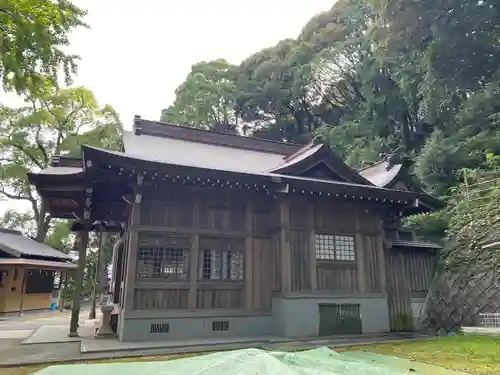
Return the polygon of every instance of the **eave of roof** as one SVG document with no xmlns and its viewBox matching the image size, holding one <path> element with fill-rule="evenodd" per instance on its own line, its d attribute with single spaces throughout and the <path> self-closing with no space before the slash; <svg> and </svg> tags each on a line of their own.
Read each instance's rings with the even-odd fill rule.
<svg viewBox="0 0 500 375">
<path fill-rule="evenodd" d="M 19 258 L 0 258 L 0 265 L 23 266 L 29 268 L 31 267 L 40 269 L 59 270 L 68 270 L 75 269 L 79 266 L 71 262 L 61 261 L 50 261 L 29 259 Z"/>
<path fill-rule="evenodd" d="M 443 249 L 442 248 L 442 246 L 438 244 L 430 242 L 422 241 L 413 241 L 395 240 L 391 240 L 390 242 L 392 246 L 418 248 Z"/>
<path fill-rule="evenodd" d="M 19 231 L 1 228 L 0 231 L 0 249 L 9 254 L 17 258 L 20 258 L 33 256 L 52 259 L 63 260 L 70 260 L 71 258 L 67 255 L 56 250 L 44 244 L 23 236 Z"/>
<path fill-rule="evenodd" d="M 390 188 L 400 180 L 411 184 L 413 188 L 419 195 L 420 202 L 431 210 L 439 209 L 444 207 L 445 203 L 425 192 L 420 184 L 416 181 L 407 173 L 405 168 L 402 163 L 394 164 L 391 167 L 388 160 L 385 159 L 371 165 L 358 170 L 358 173 L 375 185 L 382 187 Z"/>
<path fill-rule="evenodd" d="M 217 173 L 228 176 L 242 176 L 247 177 L 252 180 L 261 179 L 261 182 L 266 182 L 270 183 L 274 180 L 278 179 L 282 182 L 295 183 L 301 186 L 307 184 L 317 187 L 321 186 L 325 187 L 344 188 L 347 195 L 351 192 L 362 190 L 370 194 L 376 194 L 381 196 L 388 195 L 398 196 L 400 200 L 413 199 L 419 195 L 415 193 L 383 188 L 372 185 L 365 185 L 353 183 L 287 175 L 265 172 L 260 173 L 252 172 L 240 172 L 212 169 L 210 173 Z M 151 160 L 135 157 L 131 157 L 123 153 L 119 152 L 102 149 L 90 146 L 82 146 L 85 165 L 87 169 L 97 161 L 109 168 L 112 164 L 122 168 L 134 169 L 138 173 L 140 168 L 155 171 L 163 167 L 167 167 L 167 164 L 155 160 Z M 203 171 L 207 171 L 207 168 L 201 168 L 195 165 L 170 165 L 178 170 L 182 168 L 185 172 L 196 175 Z"/>
<path fill-rule="evenodd" d="M 358 170 L 358 173 L 373 184 L 377 186 L 383 187 L 387 187 L 397 179 L 402 169 L 402 164 L 396 164 L 388 169 L 389 164 L 386 160 L 382 160 L 378 162 L 371 165 Z"/>
</svg>

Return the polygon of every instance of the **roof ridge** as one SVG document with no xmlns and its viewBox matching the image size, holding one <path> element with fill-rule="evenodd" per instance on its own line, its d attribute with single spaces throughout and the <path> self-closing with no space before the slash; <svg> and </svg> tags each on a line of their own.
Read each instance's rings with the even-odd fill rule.
<svg viewBox="0 0 500 375">
<path fill-rule="evenodd" d="M 244 149 L 251 149 L 259 151 L 281 154 L 287 154 L 291 151 L 295 152 L 304 146 L 293 142 L 282 142 L 260 138 L 256 138 L 234 134 L 218 132 L 181 125 L 167 123 L 159 121 L 144 120 L 138 115 L 134 115 L 133 133 L 136 135 L 146 135 L 163 137 L 181 139 L 191 141 L 196 141 L 209 144 L 217 144 L 222 146 L 239 148 Z M 268 144 L 263 151 L 259 145 L 249 143 L 253 143 Z M 212 141 L 203 137 L 199 135 L 206 135 L 212 137 Z M 233 142 L 224 143 L 224 139 L 231 139 Z M 276 146 L 273 151 L 271 144 Z M 198 136 L 191 136 L 196 133 Z M 248 144 L 240 144 L 246 142 Z M 214 138 L 218 138 L 216 141 Z M 235 145 L 239 142 L 239 145 Z"/>
<path fill-rule="evenodd" d="M 309 142 L 309 143 L 305 145 L 295 152 L 295 153 L 285 156 L 284 159 L 285 162 L 288 162 L 303 154 L 305 152 L 312 148 L 312 146 L 318 146 L 313 143 L 314 142 Z"/>
</svg>

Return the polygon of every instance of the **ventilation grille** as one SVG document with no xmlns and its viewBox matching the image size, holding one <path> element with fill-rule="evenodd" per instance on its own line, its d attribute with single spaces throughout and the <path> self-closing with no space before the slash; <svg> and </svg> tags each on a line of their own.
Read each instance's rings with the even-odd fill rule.
<svg viewBox="0 0 500 375">
<path fill-rule="evenodd" d="M 228 331 L 229 329 L 229 321 L 216 321 L 212 322 L 212 331 Z"/>
<path fill-rule="evenodd" d="M 169 324 L 167 323 L 156 323 L 150 325 L 150 334 L 155 334 L 168 333 L 169 331 Z"/>
</svg>

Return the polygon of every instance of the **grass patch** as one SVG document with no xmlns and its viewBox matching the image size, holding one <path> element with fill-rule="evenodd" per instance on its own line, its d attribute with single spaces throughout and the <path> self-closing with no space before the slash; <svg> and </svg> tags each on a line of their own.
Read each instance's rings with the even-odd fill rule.
<svg viewBox="0 0 500 375">
<path fill-rule="evenodd" d="M 455 336 L 439 338 L 432 340 L 406 341 L 393 343 L 357 346 L 334 349 L 338 351 L 344 351 L 361 350 L 413 360 L 418 362 L 427 363 L 475 375 L 500 375 L 500 338 L 473 336 Z M 162 361 L 189 357 L 198 355 L 198 353 L 157 356 L 134 357 L 108 360 L 95 360 L 81 361 L 76 363 L 119 363 L 153 361 Z M 29 375 L 50 365 L 49 364 L 0 369 L 0 375 Z"/>
<path fill-rule="evenodd" d="M 419 362 L 431 364 L 476 375 L 496 375 L 500 374 L 500 338 L 480 336 L 460 336 L 444 337 L 432 340 L 408 341 L 395 343 L 358 346 L 341 349 L 336 349 L 337 351 L 354 350 L 361 350 L 408 359 Z"/>
</svg>

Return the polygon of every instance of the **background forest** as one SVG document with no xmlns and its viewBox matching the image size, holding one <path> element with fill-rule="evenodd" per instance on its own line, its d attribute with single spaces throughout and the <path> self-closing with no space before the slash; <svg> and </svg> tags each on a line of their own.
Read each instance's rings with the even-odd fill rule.
<svg viewBox="0 0 500 375">
<path fill-rule="evenodd" d="M 428 234 L 454 236 L 463 226 L 449 224 L 463 221 L 452 216 L 467 217 L 467 209 L 455 210 L 464 178 L 473 180 L 485 173 L 496 175 L 500 145 L 500 4 L 495 0 L 339 0 L 332 3 L 332 8 L 312 17 L 295 39 L 287 39 L 254 53 L 238 65 L 232 65 L 223 58 L 197 63 L 176 91 L 175 102 L 161 111 L 161 121 L 219 131 L 232 131 L 242 135 L 304 143 L 319 134 L 355 169 L 380 160 L 381 155 L 397 151 L 412 161 L 413 172 L 426 191 L 449 202 L 448 208 L 439 213 L 412 218 L 408 224 Z M 84 23 L 85 12 L 68 1 L 46 2 L 43 8 L 28 0 L 8 0 L 5 9 L 0 9 L 0 74 L 6 91 L 16 91 L 26 99 L 26 106 L 19 108 L 0 107 L 0 192 L 5 199 L 23 201 L 28 203 L 29 211 L 7 210 L 0 224 L 22 229 L 38 240 L 67 252 L 74 246 L 67 222 L 59 222 L 46 215 L 36 193 L 27 182 L 26 172 L 47 167 L 56 154 L 78 154 L 80 144 L 85 143 L 108 148 L 120 147 L 121 122 L 111 105 L 101 106 L 88 88 L 70 86 L 72 77 L 76 72 L 78 58 L 63 53 L 61 48 L 69 44 L 68 34 L 75 28 L 89 26 Z M 65 89 L 57 84 L 65 77 Z"/>
<path fill-rule="evenodd" d="M 328 10 L 313 17 L 304 27 L 297 39 L 288 39 L 253 54 L 239 65 L 232 65 L 223 59 L 195 64 L 183 83 L 176 89 L 176 102 L 162 111 L 162 121 L 209 129 L 219 129 L 235 123 L 241 133 L 270 139 L 306 142 L 316 135 L 322 135 L 350 166 L 358 168 L 380 160 L 381 155 L 397 151 L 413 162 L 413 172 L 426 191 L 447 201 L 467 173 L 472 178 L 485 171 L 497 169 L 492 157 L 500 151 L 500 5 L 492 0 L 443 0 L 431 1 L 393 0 L 339 0 Z M 432 234 L 442 236 L 448 224 L 449 215 L 442 213 L 414 218 L 409 223 Z"/>
</svg>

